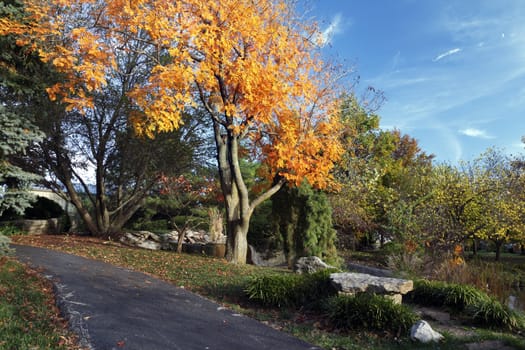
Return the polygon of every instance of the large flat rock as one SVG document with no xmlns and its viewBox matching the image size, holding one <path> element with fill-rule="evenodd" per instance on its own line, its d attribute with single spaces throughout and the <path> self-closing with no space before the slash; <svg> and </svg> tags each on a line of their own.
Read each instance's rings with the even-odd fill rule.
<svg viewBox="0 0 525 350">
<path fill-rule="evenodd" d="M 343 273 L 334 273 L 330 275 L 331 283 L 339 292 L 353 294 L 361 292 L 369 292 L 379 294 L 405 294 L 412 290 L 413 290 L 413 281 L 409 280 L 386 277 L 381 277 L 360 273 L 352 273 L 347 272 Z"/>
</svg>

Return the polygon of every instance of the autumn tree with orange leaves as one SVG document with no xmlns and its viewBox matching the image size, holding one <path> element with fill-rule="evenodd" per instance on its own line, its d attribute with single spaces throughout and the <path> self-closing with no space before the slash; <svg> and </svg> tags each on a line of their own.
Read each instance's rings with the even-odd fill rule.
<svg viewBox="0 0 525 350">
<path fill-rule="evenodd" d="M 319 59 L 320 34 L 315 24 L 298 20 L 289 1 L 281 0 L 185 0 L 177 1 L 157 0 L 111 1 L 89 0 L 25 0 L 27 21 L 16 21 L 5 18 L 0 19 L 0 34 L 10 33 L 18 36 L 18 43 L 37 51 L 43 60 L 53 65 L 65 78 L 47 90 L 51 98 L 61 100 L 71 110 L 85 111 L 93 107 L 93 92 L 103 91 L 108 82 L 108 71 L 117 68 L 115 50 L 130 50 L 129 41 L 141 41 L 139 56 L 151 69 L 147 82 L 133 88 L 127 95 L 135 107 L 132 120 L 137 132 L 148 137 L 178 128 L 183 112 L 204 109 L 212 123 L 221 185 L 225 200 L 227 227 L 227 258 L 234 263 L 246 263 L 247 235 L 250 218 L 255 207 L 270 197 L 286 184 L 296 185 L 305 179 L 316 188 L 326 188 L 332 185 L 331 168 L 342 152 L 336 136 L 339 129 L 335 75 L 340 72 Z M 240 169 L 240 148 L 250 150 L 250 156 L 264 164 L 265 176 L 276 179 L 270 186 L 251 199 Z"/>
</svg>

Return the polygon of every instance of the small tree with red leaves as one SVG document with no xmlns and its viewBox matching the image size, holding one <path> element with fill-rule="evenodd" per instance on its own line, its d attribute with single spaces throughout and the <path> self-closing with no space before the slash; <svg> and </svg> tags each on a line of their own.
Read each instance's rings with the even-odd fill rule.
<svg viewBox="0 0 525 350">
<path fill-rule="evenodd" d="M 197 218 L 190 214 L 182 224 L 179 224 L 172 218 L 183 213 L 191 213 L 191 209 L 197 207 L 201 206 L 208 201 L 208 199 L 216 195 L 217 189 L 216 183 L 214 179 L 203 177 L 190 180 L 183 175 L 171 177 L 162 174 L 159 178 L 160 195 L 171 202 L 170 208 L 175 206 L 176 210 L 170 209 L 171 223 L 178 233 L 177 253 L 182 253 L 182 245 L 188 230 L 196 225 Z"/>
</svg>

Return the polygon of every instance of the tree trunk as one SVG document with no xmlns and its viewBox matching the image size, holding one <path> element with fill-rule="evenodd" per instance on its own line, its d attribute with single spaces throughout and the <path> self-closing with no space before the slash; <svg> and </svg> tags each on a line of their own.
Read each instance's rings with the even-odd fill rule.
<svg viewBox="0 0 525 350">
<path fill-rule="evenodd" d="M 186 228 L 182 228 L 178 233 L 177 249 L 176 252 L 180 254 L 181 253 L 182 253 L 183 242 L 185 238 L 186 230 Z"/>
<path fill-rule="evenodd" d="M 497 241 L 495 242 L 496 250 L 495 261 L 499 261 L 500 259 L 501 247 L 503 243 L 502 241 Z"/>
<path fill-rule="evenodd" d="M 247 256 L 248 248 L 247 237 L 248 229 L 249 225 L 239 225 L 237 220 L 237 222 L 228 222 L 227 225 L 228 230 L 227 235 L 227 242 L 226 259 L 231 262 L 235 264 L 245 264 Z"/>
<path fill-rule="evenodd" d="M 218 122 L 214 121 L 214 133 L 217 151 L 217 157 L 219 169 L 219 175 L 222 191 L 225 199 L 227 235 L 227 242 L 226 259 L 230 262 L 236 264 L 246 264 L 247 254 L 248 249 L 247 236 L 250 218 L 256 206 L 268 199 L 284 185 L 284 179 L 280 180 L 266 191 L 261 194 L 250 203 L 249 192 L 242 176 L 239 158 L 239 136 L 235 134 L 232 130 L 227 130 L 224 135 L 221 132 L 221 126 Z"/>
</svg>

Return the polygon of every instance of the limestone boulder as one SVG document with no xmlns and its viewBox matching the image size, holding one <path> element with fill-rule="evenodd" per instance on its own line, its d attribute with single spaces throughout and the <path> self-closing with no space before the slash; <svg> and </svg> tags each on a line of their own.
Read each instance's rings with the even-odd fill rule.
<svg viewBox="0 0 525 350">
<path fill-rule="evenodd" d="M 160 237 L 153 233 L 146 231 L 141 231 L 137 232 L 127 232 L 122 235 L 120 239 L 121 243 L 128 245 L 145 249 L 154 250 L 160 250 L 162 246 L 160 242 Z"/>
<path fill-rule="evenodd" d="M 415 324 L 411 327 L 410 334 L 411 339 L 419 341 L 423 343 L 438 342 L 444 338 L 440 333 L 432 329 L 432 328 L 425 320 L 420 320 Z"/>
<path fill-rule="evenodd" d="M 124 232 L 120 238 L 120 242 L 127 245 L 140 248 L 152 250 L 176 250 L 179 236 L 179 233 L 175 230 L 170 232 L 161 234 L 157 234 L 147 231 Z M 212 256 L 224 257 L 224 248 L 226 241 L 226 237 L 220 236 L 218 237 L 216 242 L 212 242 L 208 233 L 203 231 L 186 230 L 183 242 L 183 250 L 185 245 L 192 246 L 197 246 L 199 250 L 206 254 L 207 251 L 212 251 Z M 184 251 L 193 251 L 191 247 Z"/>
<path fill-rule="evenodd" d="M 313 273 L 323 269 L 333 268 L 333 266 L 327 264 L 318 257 L 316 256 L 312 256 L 308 257 L 303 257 L 299 258 L 294 267 L 294 271 L 300 274 L 305 273 Z"/>
<path fill-rule="evenodd" d="M 330 275 L 330 279 L 333 286 L 341 293 L 354 294 L 361 292 L 367 292 L 379 294 L 405 294 L 412 290 L 413 290 L 413 281 L 409 280 L 386 277 L 381 277 L 360 273 L 352 273 L 346 272 L 344 273 L 334 273 Z"/>
</svg>

